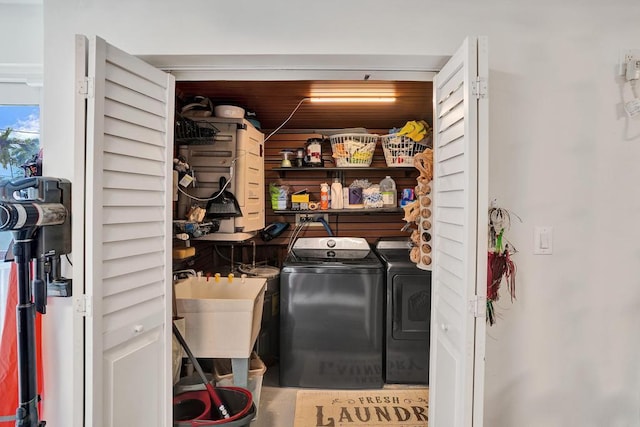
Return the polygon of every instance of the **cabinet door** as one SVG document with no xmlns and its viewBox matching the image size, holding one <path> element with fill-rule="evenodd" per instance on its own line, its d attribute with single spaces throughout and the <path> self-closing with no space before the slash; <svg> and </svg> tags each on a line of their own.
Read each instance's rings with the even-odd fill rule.
<svg viewBox="0 0 640 427">
<path fill-rule="evenodd" d="M 243 214 L 241 217 L 236 218 L 236 226 L 246 232 L 259 230 L 265 227 L 265 195 L 264 172 L 264 135 L 252 127 L 238 130 L 237 169 L 235 192 Z"/>
<path fill-rule="evenodd" d="M 483 403 L 485 321 L 487 228 L 488 104 L 485 88 L 488 74 L 487 59 L 487 41 L 483 38 L 468 38 L 437 76 L 434 82 L 434 203 L 433 240 L 434 260 L 432 290 L 432 323 L 430 352 L 430 402 L 429 425 L 435 427 L 482 427 Z"/>
<path fill-rule="evenodd" d="M 84 254 L 79 261 L 85 272 L 85 425 L 109 427 L 134 426 L 171 426 L 171 280 L 171 205 L 174 78 L 96 37 L 89 40 L 88 52 L 81 51 L 77 53 L 88 57 L 88 87 L 85 158 L 76 159 L 85 175 L 84 186 L 85 218 L 73 218 L 85 222 Z"/>
</svg>

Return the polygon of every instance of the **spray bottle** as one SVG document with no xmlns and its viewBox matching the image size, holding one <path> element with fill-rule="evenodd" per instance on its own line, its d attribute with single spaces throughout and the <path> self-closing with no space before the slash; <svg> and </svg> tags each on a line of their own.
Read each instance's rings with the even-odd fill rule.
<svg viewBox="0 0 640 427">
<path fill-rule="evenodd" d="M 320 200 L 320 209 L 323 210 L 327 210 L 329 207 L 329 185 L 326 183 L 322 183 L 321 185 Z"/>
</svg>

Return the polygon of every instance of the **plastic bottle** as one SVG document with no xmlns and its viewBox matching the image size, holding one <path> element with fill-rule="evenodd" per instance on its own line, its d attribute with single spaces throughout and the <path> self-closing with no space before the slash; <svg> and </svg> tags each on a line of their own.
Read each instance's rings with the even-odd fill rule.
<svg viewBox="0 0 640 427">
<path fill-rule="evenodd" d="M 342 185 L 337 177 L 331 185 L 331 209 L 343 209 L 343 192 Z"/>
<path fill-rule="evenodd" d="M 329 190 L 330 192 L 329 185 L 326 183 L 322 183 L 321 185 L 320 200 L 320 209 L 323 210 L 327 210 L 329 207 Z"/>
<path fill-rule="evenodd" d="M 383 207 L 397 207 L 397 193 L 395 181 L 389 176 L 386 176 L 379 184 L 381 194 L 382 194 L 383 203 Z"/>
</svg>

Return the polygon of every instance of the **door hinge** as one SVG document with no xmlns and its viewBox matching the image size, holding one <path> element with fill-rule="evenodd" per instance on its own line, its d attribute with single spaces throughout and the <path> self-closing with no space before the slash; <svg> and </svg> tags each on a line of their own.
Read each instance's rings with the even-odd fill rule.
<svg viewBox="0 0 640 427">
<path fill-rule="evenodd" d="M 472 82 L 472 94 L 478 99 L 487 97 L 488 89 L 488 82 L 487 78 L 476 76 L 476 80 Z"/>
<path fill-rule="evenodd" d="M 88 317 L 92 316 L 92 311 L 93 307 L 92 302 L 92 298 L 85 294 L 79 296 L 74 298 L 74 302 L 75 308 L 76 313 L 80 314 L 84 317 Z"/>
<path fill-rule="evenodd" d="M 475 318 L 486 317 L 486 296 L 480 296 L 476 295 L 470 300 L 468 305 L 469 311 Z"/>
<path fill-rule="evenodd" d="M 89 77 L 85 77 L 82 79 L 77 81 L 77 94 L 85 97 L 86 98 L 94 98 L 94 79 Z"/>
</svg>

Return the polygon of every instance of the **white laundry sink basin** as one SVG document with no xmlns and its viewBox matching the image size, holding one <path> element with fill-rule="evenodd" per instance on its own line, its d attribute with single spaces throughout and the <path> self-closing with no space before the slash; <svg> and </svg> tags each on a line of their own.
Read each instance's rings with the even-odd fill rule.
<svg viewBox="0 0 640 427">
<path fill-rule="evenodd" d="M 235 278 L 231 282 L 225 277 L 216 282 L 214 278 L 198 277 L 191 277 L 177 282 L 174 286 L 178 315 L 185 318 L 185 339 L 190 349 L 196 357 L 217 358 L 249 358 L 260 329 L 266 283 L 266 278 Z"/>
</svg>

